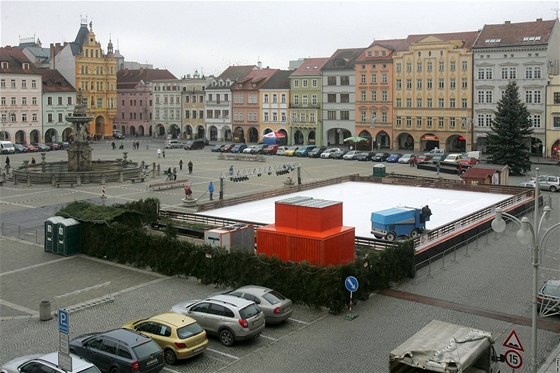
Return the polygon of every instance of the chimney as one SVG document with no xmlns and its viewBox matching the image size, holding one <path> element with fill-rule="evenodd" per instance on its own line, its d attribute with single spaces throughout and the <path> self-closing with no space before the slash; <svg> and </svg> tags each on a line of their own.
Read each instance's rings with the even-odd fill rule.
<svg viewBox="0 0 560 373">
<path fill-rule="evenodd" d="M 258 61 L 257 65 L 259 70 L 260 69 L 262 68 L 262 62 L 260 61 Z"/>
<path fill-rule="evenodd" d="M 511 21 L 505 21 L 505 24 L 511 24 Z"/>
<path fill-rule="evenodd" d="M 542 18 L 537 18 L 536 21 L 538 22 L 542 22 Z"/>
<path fill-rule="evenodd" d="M 55 69 L 55 45 L 52 43 L 50 43 L 50 67 L 51 69 Z"/>
</svg>

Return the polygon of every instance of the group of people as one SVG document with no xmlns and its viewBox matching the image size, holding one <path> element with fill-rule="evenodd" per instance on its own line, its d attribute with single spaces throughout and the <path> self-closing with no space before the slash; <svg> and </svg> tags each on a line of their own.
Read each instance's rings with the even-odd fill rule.
<svg viewBox="0 0 560 373">
<path fill-rule="evenodd" d="M 140 144 L 140 142 L 138 141 L 134 141 L 133 144 L 133 149 L 135 150 L 139 150 Z"/>
<path fill-rule="evenodd" d="M 117 149 L 116 148 L 116 144 L 113 140 L 111 143 L 111 145 L 113 150 Z M 119 145 L 119 149 L 124 149 L 124 144 L 121 142 Z"/>
<path fill-rule="evenodd" d="M 184 189 L 185 195 L 187 199 L 191 199 L 192 197 L 192 190 L 189 183 L 187 182 Z M 208 185 L 208 189 L 209 197 L 210 200 L 213 200 L 214 186 L 212 181 L 210 181 Z"/>
</svg>

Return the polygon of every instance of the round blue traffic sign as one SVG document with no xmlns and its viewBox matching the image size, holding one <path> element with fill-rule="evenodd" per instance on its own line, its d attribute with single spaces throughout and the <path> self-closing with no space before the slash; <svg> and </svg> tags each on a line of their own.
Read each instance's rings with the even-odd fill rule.
<svg viewBox="0 0 560 373">
<path fill-rule="evenodd" d="M 345 286 L 348 291 L 353 292 L 357 291 L 359 287 L 359 283 L 357 279 L 353 276 L 348 276 L 345 281 Z"/>
</svg>

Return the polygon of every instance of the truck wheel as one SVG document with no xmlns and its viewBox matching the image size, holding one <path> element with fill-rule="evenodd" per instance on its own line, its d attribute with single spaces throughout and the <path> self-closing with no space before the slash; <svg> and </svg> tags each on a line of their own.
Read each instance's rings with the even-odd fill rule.
<svg viewBox="0 0 560 373">
<path fill-rule="evenodd" d="M 378 234 L 374 234 L 374 237 L 377 239 L 382 239 L 383 237 L 383 236 Z"/>
<path fill-rule="evenodd" d="M 386 239 L 389 241 L 394 241 L 396 237 L 396 235 L 392 232 L 390 232 L 386 235 Z"/>
<path fill-rule="evenodd" d="M 417 229 L 415 229 L 410 233 L 410 237 L 413 238 L 415 238 L 419 236 L 419 233 Z"/>
</svg>

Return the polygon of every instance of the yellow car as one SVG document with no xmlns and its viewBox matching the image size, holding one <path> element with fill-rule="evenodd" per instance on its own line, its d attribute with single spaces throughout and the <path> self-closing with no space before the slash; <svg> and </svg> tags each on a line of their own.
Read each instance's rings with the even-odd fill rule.
<svg viewBox="0 0 560 373">
<path fill-rule="evenodd" d="M 284 156 L 294 156 L 296 151 L 298 150 L 298 146 L 291 146 L 284 152 Z"/>
<path fill-rule="evenodd" d="M 177 313 L 171 312 L 167 312 L 131 322 L 123 326 L 123 328 L 137 331 L 151 338 L 160 345 L 164 352 L 165 363 L 174 364 L 179 360 L 189 358 L 199 354 L 206 350 L 208 343 L 207 335 L 205 330 L 201 328 L 195 320 L 187 316 Z"/>
</svg>

